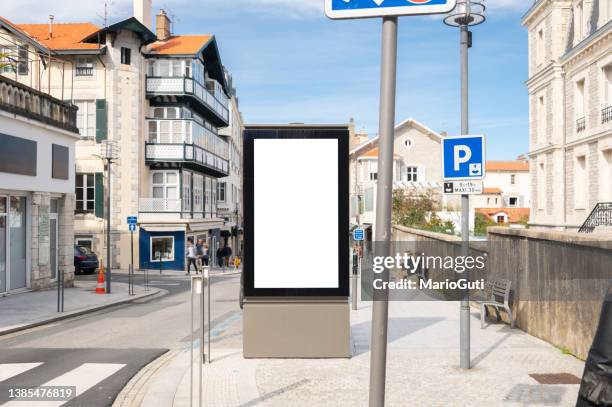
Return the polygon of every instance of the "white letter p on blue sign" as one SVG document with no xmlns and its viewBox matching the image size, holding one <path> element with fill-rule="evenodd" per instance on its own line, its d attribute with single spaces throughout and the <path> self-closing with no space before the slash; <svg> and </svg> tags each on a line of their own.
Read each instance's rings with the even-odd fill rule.
<svg viewBox="0 0 612 407">
<path fill-rule="evenodd" d="M 443 159 L 443 177 L 445 181 L 462 180 L 480 180 L 485 178 L 485 163 L 486 161 L 485 140 L 484 136 L 458 136 L 456 137 L 446 137 L 442 139 Z"/>
</svg>

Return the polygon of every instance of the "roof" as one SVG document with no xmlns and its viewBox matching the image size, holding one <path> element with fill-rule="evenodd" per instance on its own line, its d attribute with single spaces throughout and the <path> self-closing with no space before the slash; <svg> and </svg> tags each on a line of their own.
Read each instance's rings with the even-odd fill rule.
<svg viewBox="0 0 612 407">
<path fill-rule="evenodd" d="M 374 158 L 378 159 L 379 154 L 379 150 L 377 147 L 370 150 L 363 154 L 359 155 L 359 158 Z M 399 158 L 399 156 L 395 155 L 394 154 L 394 158 Z"/>
<path fill-rule="evenodd" d="M 7 30 L 23 40 L 32 43 L 33 46 L 41 51 L 48 52 L 48 49 L 43 46 L 42 44 L 35 40 L 16 25 L 4 17 L 0 16 L 0 27 L 4 27 Z"/>
<path fill-rule="evenodd" d="M 149 49 L 149 53 L 159 55 L 194 55 L 199 53 L 210 41 L 213 37 L 213 35 L 178 35 L 167 38 L 167 40 L 154 42 Z"/>
<path fill-rule="evenodd" d="M 517 160 L 511 161 L 486 161 L 486 171 L 501 171 L 524 172 L 529 172 L 529 164 L 527 161 Z"/>
<path fill-rule="evenodd" d="M 442 137 L 441 135 L 413 118 L 409 118 L 394 127 L 394 137 L 398 135 L 398 131 L 402 128 L 408 126 L 413 127 L 417 129 L 426 135 L 429 136 L 437 141 L 441 141 Z M 359 155 L 359 152 L 367 148 L 370 148 L 377 145 L 379 139 L 379 135 L 374 137 L 357 146 L 350 151 L 350 155 L 354 154 Z"/>
<path fill-rule="evenodd" d="M 53 23 L 52 37 L 49 36 L 49 24 L 18 24 L 17 27 L 26 33 L 31 37 L 45 46 L 53 50 L 80 50 L 95 49 L 100 48 L 98 44 L 80 42 L 85 38 L 98 31 L 100 28 L 94 24 L 90 23 Z"/>
<path fill-rule="evenodd" d="M 133 32 L 140 37 L 144 44 L 148 44 L 158 39 L 156 35 L 148 28 L 137 19 L 134 17 L 130 17 L 130 18 L 123 20 L 109 26 L 96 31 L 81 40 L 83 42 L 96 44 L 99 42 L 106 42 L 106 34 L 116 34 L 123 30 L 128 30 Z"/>
<path fill-rule="evenodd" d="M 481 213 L 485 215 L 493 220 L 496 215 L 503 213 L 507 215 L 509 219 L 509 223 L 517 223 L 523 220 L 530 215 L 530 208 L 475 208 L 475 212 Z"/>
<path fill-rule="evenodd" d="M 494 187 L 490 187 L 488 188 L 484 188 L 483 194 L 502 194 L 502 190 L 500 188 Z"/>
</svg>

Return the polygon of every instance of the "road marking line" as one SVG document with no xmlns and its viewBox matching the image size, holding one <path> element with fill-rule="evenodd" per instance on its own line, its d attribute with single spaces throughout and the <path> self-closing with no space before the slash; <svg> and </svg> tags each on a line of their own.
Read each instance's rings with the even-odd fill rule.
<svg viewBox="0 0 612 407">
<path fill-rule="evenodd" d="M 43 363 L 9 363 L 7 364 L 0 364 L 0 382 L 7 380 L 14 376 L 16 376 L 34 368 L 41 365 Z"/>
<path fill-rule="evenodd" d="M 122 369 L 127 364 L 90 363 L 84 363 L 78 367 L 59 376 L 43 384 L 42 386 L 76 386 L 76 398 L 100 382 Z M 28 407 L 59 407 L 68 401 L 28 401 Z M 3 405 L 3 407 L 24 407 L 23 401 L 11 401 Z"/>
</svg>

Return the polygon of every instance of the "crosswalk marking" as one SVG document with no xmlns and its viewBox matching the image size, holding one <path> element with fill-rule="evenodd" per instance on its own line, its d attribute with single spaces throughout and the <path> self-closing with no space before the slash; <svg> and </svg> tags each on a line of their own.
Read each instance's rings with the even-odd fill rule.
<svg viewBox="0 0 612 407">
<path fill-rule="evenodd" d="M 125 366 L 125 364 L 91 363 L 84 363 L 78 367 L 59 376 L 41 385 L 44 386 L 76 386 L 76 397 L 82 394 L 103 380 L 117 372 Z M 66 401 L 29 401 L 27 405 L 33 407 L 58 407 L 66 403 Z M 1 407 L 24 407 L 23 401 L 10 401 Z"/>
<path fill-rule="evenodd" d="M 0 382 L 2 382 L 25 372 L 34 368 L 41 365 L 43 363 L 10 363 L 6 364 L 0 364 Z"/>
</svg>

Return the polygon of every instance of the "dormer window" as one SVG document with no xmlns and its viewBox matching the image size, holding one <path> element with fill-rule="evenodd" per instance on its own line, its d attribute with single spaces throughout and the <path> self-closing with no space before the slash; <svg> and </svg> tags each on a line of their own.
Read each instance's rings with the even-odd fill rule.
<svg viewBox="0 0 612 407">
<path fill-rule="evenodd" d="M 131 65 L 131 49 L 126 47 L 121 47 L 121 64 L 126 65 Z"/>
</svg>

